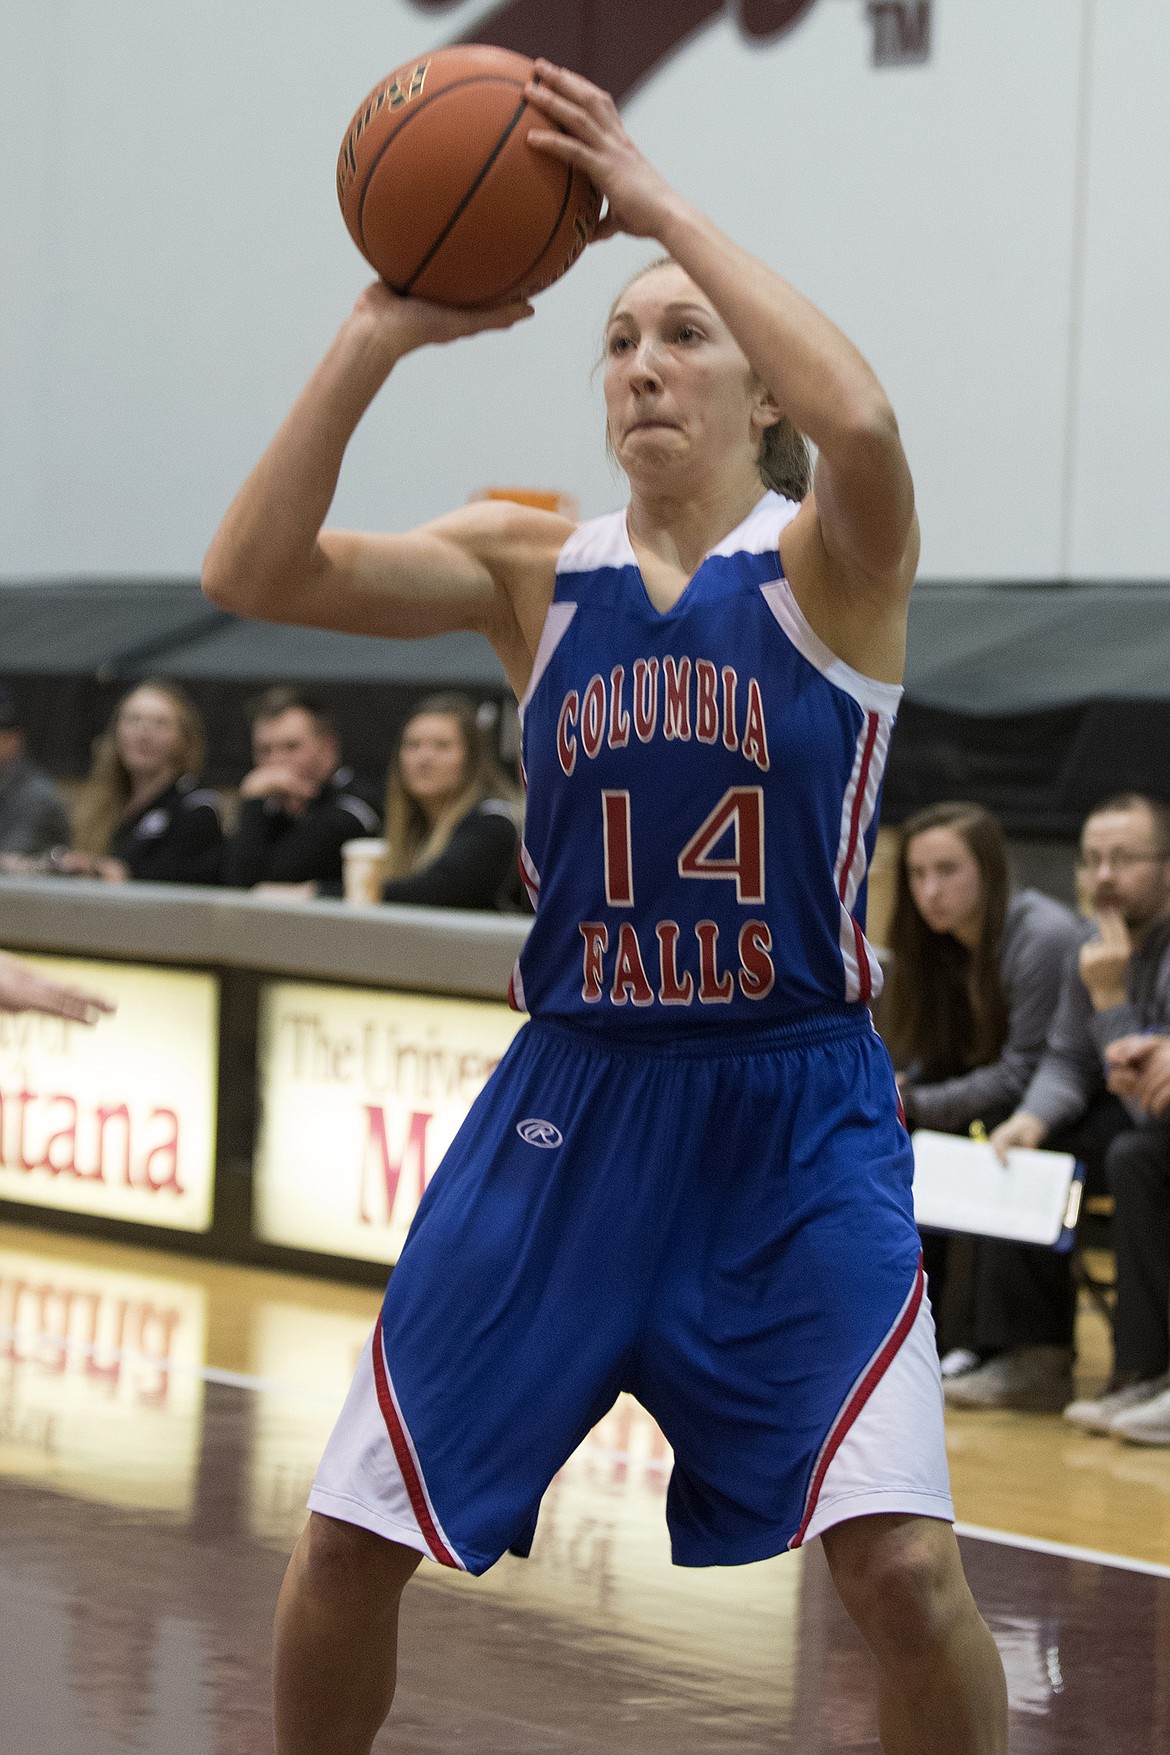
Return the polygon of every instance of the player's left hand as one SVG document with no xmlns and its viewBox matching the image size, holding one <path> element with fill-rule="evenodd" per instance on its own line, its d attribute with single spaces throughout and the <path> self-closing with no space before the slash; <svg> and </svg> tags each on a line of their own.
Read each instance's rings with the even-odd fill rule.
<svg viewBox="0 0 1170 1755">
<path fill-rule="evenodd" d="M 608 205 L 592 241 L 598 241 L 621 232 L 640 237 L 656 237 L 672 202 L 678 200 L 670 186 L 633 143 L 612 97 L 584 77 L 544 60 L 536 60 L 536 77 L 524 92 L 531 106 L 559 125 L 559 129 L 532 127 L 527 138 L 533 147 L 580 168 L 603 194 Z"/>
</svg>

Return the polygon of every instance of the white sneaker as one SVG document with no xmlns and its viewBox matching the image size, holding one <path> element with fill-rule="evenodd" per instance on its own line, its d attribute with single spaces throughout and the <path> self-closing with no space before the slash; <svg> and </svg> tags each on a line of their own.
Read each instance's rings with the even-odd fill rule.
<svg viewBox="0 0 1170 1755">
<path fill-rule="evenodd" d="M 1167 1385 L 1167 1378 L 1161 1378 L 1132 1383 L 1094 1398 L 1072 1401 L 1063 1411 L 1064 1418 L 1085 1431 L 1106 1435 L 1113 1431 L 1117 1419 L 1161 1396 Z"/>
<path fill-rule="evenodd" d="M 1110 1428 L 1110 1433 L 1132 1443 L 1156 1446 L 1170 1446 L 1170 1388 L 1163 1387 L 1161 1392 L 1114 1420 Z"/>
<path fill-rule="evenodd" d="M 982 1362 L 981 1355 L 970 1348 L 951 1348 L 940 1360 L 940 1373 L 945 1380 L 961 1376 L 978 1368 Z"/>
</svg>

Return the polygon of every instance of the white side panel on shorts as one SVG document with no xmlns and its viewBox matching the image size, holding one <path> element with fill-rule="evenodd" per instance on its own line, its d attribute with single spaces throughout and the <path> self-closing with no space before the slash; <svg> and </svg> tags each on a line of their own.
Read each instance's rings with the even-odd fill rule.
<svg viewBox="0 0 1170 1755">
<path fill-rule="evenodd" d="M 417 1516 L 380 1407 L 372 1359 L 372 1345 L 381 1343 L 380 1320 L 363 1349 L 347 1397 L 325 1448 L 308 1500 L 308 1509 L 353 1524 L 435 1559 L 439 1558 Z M 449 1556 L 462 1568 L 463 1564 L 439 1524 L 418 1469 L 418 1477 L 432 1524 Z M 401 1423 L 414 1465 L 417 1459 L 405 1425 Z"/>
<path fill-rule="evenodd" d="M 854 1517 L 884 1513 L 909 1514 L 954 1521 L 944 1434 L 944 1405 L 933 1322 L 927 1298 L 923 1296 L 911 1328 L 834 1454 L 803 1537 L 805 1543 L 836 1524 Z"/>
</svg>

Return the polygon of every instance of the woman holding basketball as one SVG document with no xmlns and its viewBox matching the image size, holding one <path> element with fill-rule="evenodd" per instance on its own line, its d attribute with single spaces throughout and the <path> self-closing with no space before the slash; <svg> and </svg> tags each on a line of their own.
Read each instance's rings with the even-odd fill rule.
<svg viewBox="0 0 1170 1755">
<path fill-rule="evenodd" d="M 477 503 L 401 536 L 323 531 L 348 438 L 395 364 L 414 348 L 516 323 L 528 307 L 465 313 L 396 298 L 383 284 L 366 291 L 223 522 L 206 560 L 205 589 L 240 613 L 399 638 L 474 627 L 491 639 L 523 704 L 528 810 L 522 863 L 538 912 L 515 976 L 515 999 L 531 1014 L 429 1187 L 318 1476 L 277 1612 L 277 1746 L 282 1755 L 368 1751 L 392 1701 L 398 1599 L 421 1554 L 477 1574 L 530 1539 L 546 1484 L 621 1390 L 631 1390 L 657 1419 L 676 1453 L 667 1513 L 678 1564 L 743 1564 L 821 1535 L 836 1585 L 880 1663 L 882 1740 L 888 1755 L 988 1753 L 1006 1748 L 1006 1694 L 997 1652 L 967 1590 L 952 1530 L 937 1363 L 910 1202 L 911 1158 L 889 1063 L 868 1018 L 881 975 L 864 935 L 864 889 L 885 752 L 897 702 L 918 540 L 910 477 L 889 402 L 862 357 L 828 320 L 675 193 L 630 142 L 611 99 L 582 78 L 542 63 L 529 102 L 561 130 L 533 129 L 531 144 L 583 169 L 609 202 L 601 230 L 651 238 L 668 254 L 618 296 L 606 329 L 608 438 L 632 489 L 627 512 L 581 525 L 505 503 Z M 820 453 L 811 491 L 793 432 L 808 434 Z"/>
</svg>

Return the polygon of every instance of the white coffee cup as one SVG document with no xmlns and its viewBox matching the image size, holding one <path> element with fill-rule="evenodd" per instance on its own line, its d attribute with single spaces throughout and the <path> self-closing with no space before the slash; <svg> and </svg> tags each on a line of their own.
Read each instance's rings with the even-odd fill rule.
<svg viewBox="0 0 1170 1755">
<path fill-rule="evenodd" d="M 343 893 L 348 902 L 358 904 L 372 904 L 380 901 L 385 863 L 388 855 L 388 844 L 384 839 L 362 838 L 343 843 L 341 850 L 343 861 Z"/>
</svg>

